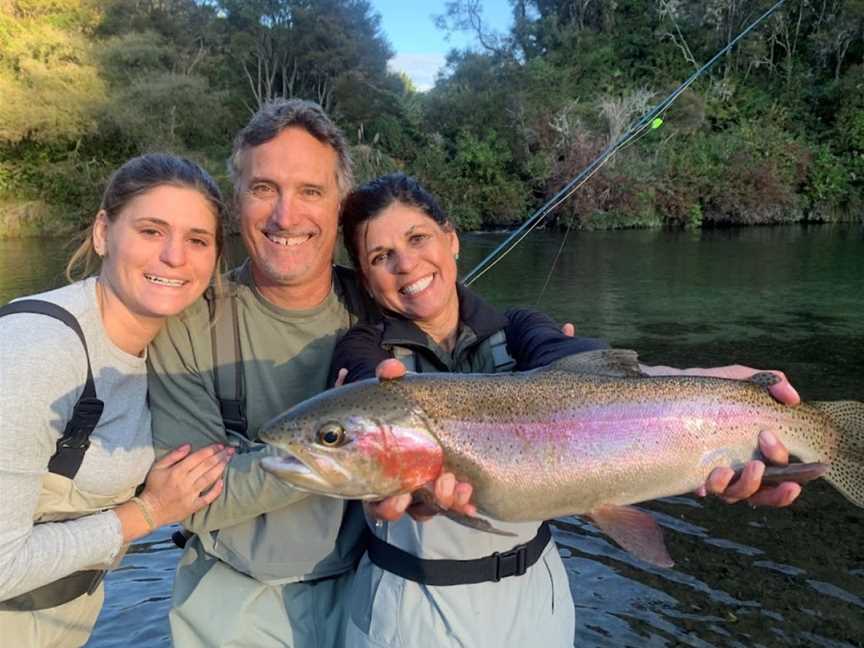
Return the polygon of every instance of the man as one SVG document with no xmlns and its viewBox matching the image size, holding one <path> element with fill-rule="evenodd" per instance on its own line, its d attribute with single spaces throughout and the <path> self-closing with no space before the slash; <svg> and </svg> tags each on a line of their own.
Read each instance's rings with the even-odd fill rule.
<svg viewBox="0 0 864 648">
<path fill-rule="evenodd" d="M 200 302 L 170 324 L 150 350 L 151 379 L 150 392 L 155 443 L 160 451 L 187 442 L 197 447 L 217 441 L 238 446 L 238 453 L 224 477 L 224 493 L 211 506 L 188 519 L 184 526 L 194 533 L 178 567 L 170 618 L 173 640 L 179 646 L 214 645 L 326 647 L 341 644 L 343 594 L 362 547 L 360 540 L 365 523 L 359 505 L 300 493 L 261 470 L 258 459 L 269 451 L 251 442 L 258 427 L 274 415 L 328 387 L 326 381 L 334 342 L 351 324 L 373 312 L 350 274 L 333 272 L 332 261 L 337 236 L 339 204 L 353 183 L 348 147 L 341 133 L 317 105 L 297 100 L 275 102 L 261 109 L 235 139 L 230 166 L 241 233 L 251 259 L 227 276 L 222 294 Z M 236 321 L 239 353 L 233 351 L 234 340 L 219 339 L 219 318 Z M 232 380 L 235 369 L 246 394 L 238 400 L 225 391 L 226 376 Z M 217 323 L 211 329 L 211 311 Z"/>
<path fill-rule="evenodd" d="M 150 392 L 154 440 L 160 452 L 190 442 L 195 449 L 214 442 L 230 443 L 239 449 L 224 473 L 224 491 L 211 505 L 183 522 L 192 534 L 177 570 L 170 616 L 172 637 L 176 646 L 286 646 L 324 648 L 343 645 L 345 604 L 352 570 L 362 550 L 363 515 L 358 504 L 301 493 L 262 470 L 259 459 L 271 451 L 253 442 L 258 426 L 292 405 L 326 389 L 328 371 L 335 340 L 354 323 L 375 313 L 350 272 L 332 267 L 340 203 L 352 185 L 351 162 L 343 135 L 317 105 L 299 100 L 280 100 L 264 106 L 236 137 L 229 162 L 240 229 L 250 258 L 226 277 L 224 286 L 170 322 L 149 350 Z M 438 500 L 470 513 L 470 487 L 446 475 L 435 484 Z M 403 495 L 383 504 L 376 513 L 392 520 L 404 510 L 411 498 Z M 759 475 L 752 471 L 736 484 L 735 497 L 751 495 L 759 487 Z M 393 361 L 381 370 L 386 377 L 398 377 L 405 369 Z M 721 474 L 710 491 L 724 491 L 729 478 Z"/>
</svg>

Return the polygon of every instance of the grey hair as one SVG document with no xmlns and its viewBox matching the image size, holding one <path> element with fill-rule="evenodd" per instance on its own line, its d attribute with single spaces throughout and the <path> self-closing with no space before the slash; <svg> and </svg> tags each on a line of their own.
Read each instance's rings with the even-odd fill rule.
<svg viewBox="0 0 864 648">
<path fill-rule="evenodd" d="M 228 160 L 228 169 L 231 181 L 236 192 L 243 169 L 245 152 L 249 149 L 269 142 L 286 129 L 294 127 L 302 129 L 323 144 L 331 146 L 337 154 L 336 183 L 342 199 L 350 191 L 354 183 L 353 166 L 347 141 L 342 132 L 317 103 L 299 99 L 276 99 L 263 105 L 252 117 L 245 127 L 238 133 L 233 142 L 232 152 Z"/>
</svg>

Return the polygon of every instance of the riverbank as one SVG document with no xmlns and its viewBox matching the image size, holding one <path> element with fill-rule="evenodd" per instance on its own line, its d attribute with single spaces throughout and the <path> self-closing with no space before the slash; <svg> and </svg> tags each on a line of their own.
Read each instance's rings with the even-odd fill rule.
<svg viewBox="0 0 864 648">
<path fill-rule="evenodd" d="M 76 233 L 77 229 L 73 224 L 63 220 L 59 215 L 62 211 L 61 207 L 55 206 L 36 200 L 17 202 L 6 202 L 0 201 L 0 240 L 10 240 L 26 238 L 58 238 L 67 237 Z"/>
<path fill-rule="evenodd" d="M 758 219 L 748 222 L 718 213 L 714 213 L 705 218 L 683 224 L 677 223 L 671 224 L 659 216 L 602 213 L 572 224 L 573 229 L 593 231 L 628 229 L 698 229 L 702 228 L 801 224 L 864 223 L 864 210 L 853 213 L 839 213 L 829 210 L 818 210 L 808 214 L 797 211 L 776 214 L 771 220 Z M 0 200 L 0 240 L 13 240 L 31 238 L 67 238 L 80 232 L 78 225 L 63 218 L 66 210 L 63 206 L 53 205 L 37 200 L 14 202 Z M 512 231 L 504 228 L 470 230 L 460 227 L 462 232 L 481 233 L 505 233 Z M 229 234 L 237 234 L 236 227 L 230 222 L 227 227 Z M 564 224 L 558 223 L 548 229 L 564 229 Z"/>
</svg>

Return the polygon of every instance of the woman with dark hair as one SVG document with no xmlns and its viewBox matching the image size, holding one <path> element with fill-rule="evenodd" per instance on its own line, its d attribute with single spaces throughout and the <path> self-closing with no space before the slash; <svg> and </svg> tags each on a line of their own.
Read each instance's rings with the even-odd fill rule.
<svg viewBox="0 0 864 648">
<path fill-rule="evenodd" d="M 11 302 L 0 311 L 0 491 L 4 494 L 0 530 L 0 623 L 4 644 L 20 646 L 80 646 L 86 642 L 102 606 L 104 572 L 119 561 L 127 545 L 160 526 L 177 522 L 209 503 L 222 491 L 221 473 L 232 451 L 216 444 L 193 453 L 186 444 L 154 463 L 147 398 L 146 348 L 165 322 L 201 296 L 215 274 L 222 249 L 222 201 L 217 185 L 196 163 L 169 155 L 153 154 L 131 159 L 112 175 L 93 223 L 67 267 L 67 278 L 80 268 L 85 276 L 98 267 L 98 274 L 36 296 Z"/>
<path fill-rule="evenodd" d="M 458 236 L 439 203 L 412 178 L 395 173 L 375 180 L 350 194 L 343 205 L 342 222 L 345 245 L 367 288 L 386 314 L 380 324 L 353 327 L 336 347 L 332 369 L 347 369 L 346 383 L 373 376 L 378 364 L 388 358 L 398 358 L 409 370 L 425 372 L 492 372 L 532 369 L 567 355 L 607 346 L 599 340 L 569 337 L 547 316 L 528 310 L 510 310 L 504 315 L 457 282 Z M 573 646 L 574 612 L 567 576 L 546 523 L 494 523 L 513 537 L 476 532 L 440 516 L 421 524 L 409 518 L 373 526 L 373 548 L 362 560 L 353 586 L 347 637 L 349 646 L 521 646 L 526 645 Z M 499 582 L 468 576 L 497 561 L 502 569 Z M 412 572 L 431 575 L 419 583 L 396 567 L 407 565 Z M 464 561 L 456 571 L 446 561 Z"/>
<path fill-rule="evenodd" d="M 337 345 L 330 373 L 342 373 L 345 383 L 372 377 L 377 373 L 391 380 L 400 373 L 391 366 L 394 358 L 416 372 L 495 372 L 533 369 L 566 356 L 606 346 L 601 340 L 568 336 L 548 317 L 532 310 L 512 309 L 502 314 L 457 281 L 458 238 L 451 222 L 435 200 L 413 178 L 394 173 L 366 184 L 347 196 L 342 209 L 343 239 L 363 283 L 385 314 L 380 323 L 354 326 Z M 547 648 L 573 646 L 574 612 L 567 575 L 546 524 L 493 522 L 513 537 L 477 532 L 440 515 L 423 524 L 407 517 L 391 523 L 373 523 L 369 550 L 357 569 L 350 606 L 346 645 L 385 647 L 425 645 L 498 648 L 535 645 Z M 718 472 L 709 479 L 709 490 L 730 498 L 749 497 L 759 488 L 760 474 L 755 461 L 739 484 L 726 489 L 732 476 Z M 761 503 L 786 504 L 798 495 L 798 485 L 789 483 Z M 746 377 L 755 371 L 737 367 L 692 371 L 727 377 Z M 788 383 L 774 394 L 794 403 Z M 682 373 L 675 369 L 642 367 L 646 373 Z"/>
</svg>

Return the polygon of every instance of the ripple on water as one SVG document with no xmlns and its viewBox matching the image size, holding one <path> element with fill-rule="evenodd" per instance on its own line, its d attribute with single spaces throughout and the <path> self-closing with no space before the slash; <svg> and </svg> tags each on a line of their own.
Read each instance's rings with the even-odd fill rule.
<svg viewBox="0 0 864 648">
<path fill-rule="evenodd" d="M 810 579 L 806 581 L 815 591 L 833 597 L 861 608 L 864 608 L 864 600 L 860 597 L 853 594 L 835 585 Z"/>
</svg>

